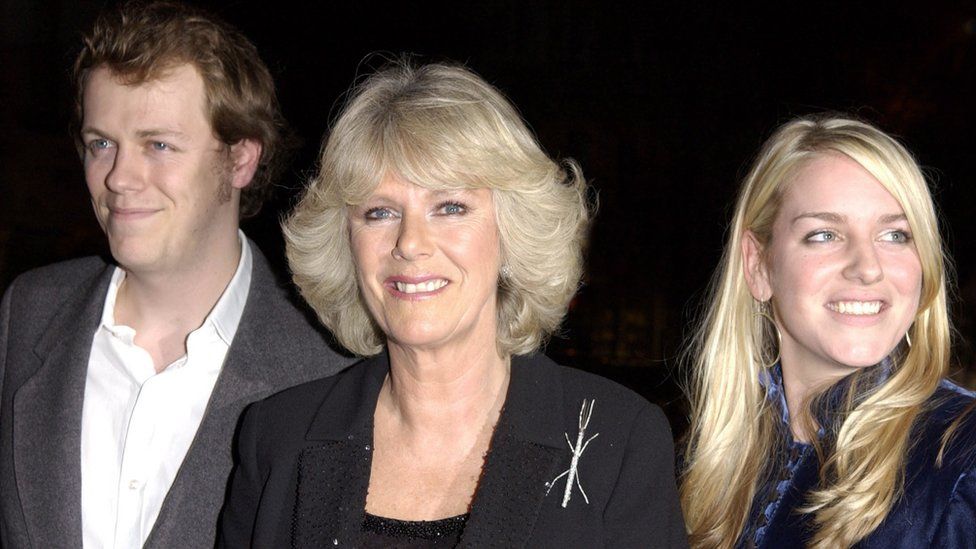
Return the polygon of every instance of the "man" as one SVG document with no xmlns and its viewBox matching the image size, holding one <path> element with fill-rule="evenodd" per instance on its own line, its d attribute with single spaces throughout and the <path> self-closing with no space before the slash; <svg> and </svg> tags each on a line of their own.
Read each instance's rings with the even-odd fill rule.
<svg viewBox="0 0 976 549">
<path fill-rule="evenodd" d="M 238 230 L 239 216 L 255 213 L 271 182 L 280 146 L 280 120 L 272 79 L 251 44 L 233 28 L 189 7 L 160 3 L 127 6 L 98 20 L 75 64 L 80 148 L 95 214 L 108 239 L 115 265 L 89 257 L 27 272 L 10 284 L 0 307 L 0 547 L 213 547 L 218 516 L 232 464 L 232 439 L 239 415 L 247 404 L 289 386 L 333 373 L 348 362 L 331 351 L 322 335 L 295 306 L 283 284 L 276 282 L 263 255 Z"/>
</svg>

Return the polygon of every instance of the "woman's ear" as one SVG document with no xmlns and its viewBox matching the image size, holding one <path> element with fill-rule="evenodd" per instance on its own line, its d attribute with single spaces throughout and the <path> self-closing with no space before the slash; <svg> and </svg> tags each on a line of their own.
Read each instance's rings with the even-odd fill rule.
<svg viewBox="0 0 976 549">
<path fill-rule="evenodd" d="M 764 258 L 764 249 L 757 236 L 750 230 L 746 230 L 741 239 L 741 245 L 742 263 L 746 282 L 754 299 L 761 302 L 769 300 L 772 296 L 772 290 L 769 280 L 769 273 Z"/>
</svg>

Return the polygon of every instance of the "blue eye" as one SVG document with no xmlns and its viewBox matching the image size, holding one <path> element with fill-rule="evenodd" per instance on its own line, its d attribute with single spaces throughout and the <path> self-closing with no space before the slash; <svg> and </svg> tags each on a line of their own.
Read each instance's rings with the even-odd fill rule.
<svg viewBox="0 0 976 549">
<path fill-rule="evenodd" d="M 386 208 L 379 207 L 375 207 L 368 210 L 363 214 L 364 218 L 368 220 L 383 220 L 392 218 L 394 215 L 390 209 Z"/>
<path fill-rule="evenodd" d="M 894 230 L 886 233 L 882 235 L 882 240 L 895 243 L 906 244 L 912 241 L 912 236 L 908 231 L 900 230 Z"/>
<path fill-rule="evenodd" d="M 100 138 L 98 139 L 94 139 L 90 141 L 87 146 L 88 150 L 93 154 L 97 154 L 102 151 L 111 147 L 112 143 L 106 139 Z"/>
<path fill-rule="evenodd" d="M 171 147 L 167 143 L 163 142 L 156 141 L 151 143 L 152 149 L 158 151 L 164 151 L 171 150 Z"/>
<path fill-rule="evenodd" d="M 819 230 L 821 231 L 816 231 L 807 235 L 805 239 L 808 242 L 831 242 L 836 241 L 837 235 L 831 231 L 823 230 Z"/>
<path fill-rule="evenodd" d="M 441 204 L 438 208 L 439 213 L 443 215 L 464 215 L 467 211 L 467 207 L 461 203 L 455 202 L 446 202 L 448 203 Z"/>
</svg>

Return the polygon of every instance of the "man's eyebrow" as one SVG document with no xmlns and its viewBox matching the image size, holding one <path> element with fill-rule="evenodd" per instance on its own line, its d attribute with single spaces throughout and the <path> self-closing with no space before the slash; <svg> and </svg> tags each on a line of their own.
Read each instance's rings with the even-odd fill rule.
<svg viewBox="0 0 976 549">
<path fill-rule="evenodd" d="M 818 219 L 834 223 L 841 223 L 845 221 L 846 217 L 833 212 L 804 212 L 792 218 L 791 225 L 794 224 L 803 219 Z"/>
<path fill-rule="evenodd" d="M 170 137 L 174 137 L 182 139 L 186 139 L 187 135 L 180 131 L 172 129 L 147 129 L 143 130 L 136 131 L 136 136 L 140 138 L 151 138 L 167 136 Z"/>
<path fill-rule="evenodd" d="M 189 137 L 184 133 L 178 130 L 166 129 L 145 129 L 136 132 L 136 136 L 143 139 L 148 138 L 163 137 L 167 136 L 182 139 L 186 139 Z M 91 126 L 85 126 L 80 132 L 81 135 L 106 135 L 106 132 Z"/>
</svg>

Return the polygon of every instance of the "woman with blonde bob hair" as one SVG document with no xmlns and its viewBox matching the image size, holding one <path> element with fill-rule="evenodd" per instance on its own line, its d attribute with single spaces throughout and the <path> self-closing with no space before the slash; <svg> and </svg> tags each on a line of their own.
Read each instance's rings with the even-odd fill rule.
<svg viewBox="0 0 976 549">
<path fill-rule="evenodd" d="M 555 162 L 545 154 L 512 105 L 498 91 L 464 67 L 441 64 L 414 67 L 401 62 L 378 71 L 356 86 L 324 145 L 318 173 L 285 226 L 288 260 L 303 296 L 346 349 L 367 359 L 338 375 L 291 389 L 254 406 L 245 416 L 239 442 L 240 459 L 223 519 L 223 546 L 498 547 L 681 547 L 687 545 L 675 485 L 671 436 L 662 411 L 635 394 L 598 376 L 558 366 L 536 351 L 558 327 L 579 284 L 590 209 L 585 181 L 574 161 Z"/>
<path fill-rule="evenodd" d="M 872 125 L 842 117 L 816 116 L 793 120 L 779 128 L 763 147 L 741 188 L 722 261 L 714 280 L 709 305 L 690 350 L 692 419 L 680 491 L 692 547 L 973 547 L 976 530 L 976 418 L 964 413 L 974 395 L 948 382 L 950 331 L 947 309 L 947 275 L 937 216 L 925 179 L 908 150 Z"/>
</svg>

